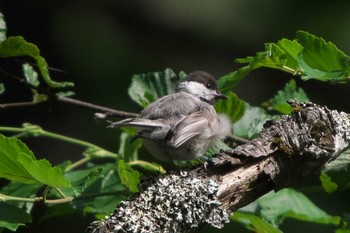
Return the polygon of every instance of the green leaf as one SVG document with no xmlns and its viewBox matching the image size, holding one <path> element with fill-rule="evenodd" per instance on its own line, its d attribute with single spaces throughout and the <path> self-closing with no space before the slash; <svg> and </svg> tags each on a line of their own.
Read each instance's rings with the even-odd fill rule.
<svg viewBox="0 0 350 233">
<path fill-rule="evenodd" d="M 104 167 L 103 176 L 98 179 L 93 185 L 91 185 L 85 190 L 83 195 L 86 195 L 99 193 L 101 196 L 95 198 L 90 201 L 82 203 L 83 212 L 85 213 L 96 214 L 96 217 L 104 216 L 111 213 L 115 208 L 120 201 L 125 200 L 125 188 L 122 184 L 115 170 L 115 164 L 109 164 L 109 167 Z M 103 196 L 103 193 L 110 194 Z"/>
<path fill-rule="evenodd" d="M 300 66 L 304 71 L 304 75 L 301 77 L 305 80 L 312 79 L 316 79 L 322 81 L 343 82 L 347 81 L 350 71 L 350 57 L 337 48 L 334 44 L 330 42 L 326 42 L 323 38 L 315 36 L 304 31 L 297 31 L 297 40 L 304 48 L 302 52 L 298 57 L 298 61 Z"/>
<path fill-rule="evenodd" d="M 251 139 L 255 137 L 259 134 L 263 127 L 263 124 L 268 120 L 274 119 L 273 118 L 273 116 L 267 114 L 265 110 L 259 107 L 253 107 L 246 103 L 245 107 L 245 111 L 243 117 L 234 124 L 233 125 L 233 133 L 239 137 Z"/>
<path fill-rule="evenodd" d="M 142 147 L 143 141 L 141 140 L 136 140 L 132 142 L 133 137 L 127 133 L 123 132 L 122 132 L 120 136 L 119 145 L 119 149 L 118 154 L 123 156 L 123 159 L 128 162 L 130 161 L 134 161 L 138 159 L 138 150 Z"/>
<path fill-rule="evenodd" d="M 57 167 L 52 167 L 48 160 L 44 160 L 46 159 L 37 160 L 33 157 L 30 155 L 25 154 L 27 153 L 19 153 L 17 157 L 17 160 L 22 166 L 30 175 L 32 179 L 40 183 L 48 185 L 48 186 L 61 188 L 66 187 L 71 187 L 71 185 L 69 181 L 64 177 L 61 169 Z"/>
<path fill-rule="evenodd" d="M 231 120 L 233 123 L 240 119 L 243 115 L 245 110 L 245 103 L 243 100 L 239 99 L 237 95 L 230 91 L 226 93 L 225 94 L 230 98 L 223 100 L 219 100 L 215 106 L 216 111 L 220 113 L 224 113 L 228 116 L 229 116 Z"/>
<path fill-rule="evenodd" d="M 335 192 L 336 191 L 338 187 L 336 183 L 333 182 L 330 176 L 329 176 L 325 173 L 321 173 L 320 178 L 320 179 L 322 186 L 326 192 L 330 194 L 331 193 Z"/>
<path fill-rule="evenodd" d="M 331 216 L 311 202 L 306 196 L 301 193 L 289 188 L 278 191 L 277 193 L 270 193 L 257 200 L 258 209 L 261 216 L 267 220 L 273 223 L 280 224 L 284 218 L 290 218 L 322 224 L 328 224 L 339 225 L 341 218 L 337 216 Z"/>
<path fill-rule="evenodd" d="M 5 40 L 0 43 L 0 58 L 14 57 L 25 56 L 29 56 L 36 60 L 41 75 L 44 80 L 48 86 L 52 88 L 57 88 L 72 87 L 75 85 L 70 82 L 57 82 L 52 80 L 49 74 L 48 70 L 48 66 L 44 58 L 40 56 L 40 51 L 37 46 L 33 44 L 26 41 L 23 37 L 19 36 L 9 37 Z"/>
<path fill-rule="evenodd" d="M 223 150 L 227 151 L 231 149 L 230 147 L 226 145 L 223 141 L 219 141 L 208 149 L 205 154 L 205 157 L 210 157 L 218 153 L 222 150 Z"/>
<path fill-rule="evenodd" d="M 124 162 L 124 160 L 119 160 L 117 168 L 118 174 L 121 180 L 122 184 L 126 186 L 131 192 L 138 192 L 138 185 L 140 182 L 140 174 L 129 165 Z"/>
<path fill-rule="evenodd" d="M 70 182 L 73 188 L 74 193 L 70 194 L 73 195 L 79 195 L 88 187 L 93 183 L 99 178 L 103 176 L 102 173 L 104 171 L 104 167 L 98 166 L 94 167 L 96 166 L 85 169 L 83 169 L 66 173 L 65 176 Z"/>
<path fill-rule="evenodd" d="M 334 232 L 337 233 L 350 233 L 350 229 L 338 229 Z"/>
<path fill-rule="evenodd" d="M 13 206 L 6 203 L 0 202 L 0 228 L 4 227 L 12 231 L 16 231 L 19 226 L 22 226 L 31 221 L 31 215 L 27 213 L 21 209 Z"/>
<path fill-rule="evenodd" d="M 330 177 L 331 181 L 331 182 L 336 184 L 338 189 L 341 190 L 345 189 L 350 183 L 350 150 L 346 150 L 335 160 L 327 164 L 323 171 L 328 176 Z"/>
<path fill-rule="evenodd" d="M 23 72 L 27 82 L 28 83 L 36 87 L 38 87 L 40 83 L 38 79 L 38 75 L 36 71 L 34 70 L 32 66 L 27 63 L 26 63 L 22 65 L 23 69 Z"/>
<path fill-rule="evenodd" d="M 141 106 L 145 107 L 159 98 L 165 95 L 169 94 L 174 93 L 177 83 L 180 79 L 179 76 L 184 76 L 182 72 L 177 76 L 171 69 L 167 68 L 164 72 L 157 72 L 145 74 L 140 74 L 132 76 L 132 82 L 129 88 L 128 93 L 132 100 L 133 100 Z"/>
<path fill-rule="evenodd" d="M 303 89 L 299 88 L 297 88 L 296 83 L 294 79 L 291 79 L 285 86 L 283 90 L 279 90 L 275 96 L 267 102 L 265 104 L 268 108 L 270 110 L 274 110 L 283 114 L 290 114 L 293 110 L 291 106 L 287 103 L 287 100 L 294 99 L 296 99 L 302 102 L 306 101 L 310 101 L 309 100 L 306 94 Z"/>
<path fill-rule="evenodd" d="M 262 218 L 253 214 L 245 213 L 241 211 L 237 211 L 229 218 L 232 220 L 238 222 L 242 224 L 248 229 L 254 232 L 259 233 L 281 233 L 283 232 L 276 228 L 274 226 L 267 222 Z"/>
<path fill-rule="evenodd" d="M 23 72 L 27 82 L 33 86 L 38 87 L 40 83 L 38 77 L 38 73 L 34 70 L 32 66 L 26 63 L 27 64 L 23 64 Z M 48 99 L 48 96 L 44 94 L 39 94 L 37 90 L 33 88 L 31 90 L 33 94 L 33 101 L 34 103 L 38 103 L 49 100 Z"/>
<path fill-rule="evenodd" d="M 29 150 L 27 146 L 19 140 L 15 138 L 8 138 L 0 134 L 0 177 L 2 177 L 14 181 L 19 181 L 25 183 L 34 183 L 39 182 L 50 186 L 57 187 L 70 187 L 70 183 L 63 177 L 61 169 L 56 167 L 52 167 L 47 160 L 36 160 L 34 155 L 31 150 Z"/>
<path fill-rule="evenodd" d="M 4 41 L 6 38 L 7 27 L 6 26 L 6 22 L 5 22 L 3 14 L 0 11 L 0 42 Z"/>
<path fill-rule="evenodd" d="M 234 87 L 246 76 L 252 71 L 252 68 L 248 66 L 245 66 L 234 72 L 232 72 L 219 78 L 217 81 L 219 87 L 221 91 L 221 92 L 225 93 L 229 91 Z"/>
<path fill-rule="evenodd" d="M 302 50 L 302 46 L 298 42 L 294 40 L 283 39 L 275 43 L 266 43 L 264 51 L 257 52 L 255 56 L 249 56 L 245 58 L 236 59 L 235 62 L 247 65 L 236 71 L 222 77 L 218 80 L 219 88 L 224 92 L 232 89 L 240 81 L 252 71 L 261 67 L 265 67 L 282 70 L 292 74 L 298 73 L 299 69 L 297 60 L 297 56 Z"/>
<path fill-rule="evenodd" d="M 286 58 L 286 63 L 284 64 L 284 68 L 285 68 L 296 71 L 299 69 L 298 58 L 298 54 L 300 54 L 302 52 L 303 48 L 296 40 L 289 40 L 284 38 L 277 42 L 277 45 L 281 48 L 284 53 L 284 55 Z"/>
<path fill-rule="evenodd" d="M 3 83 L 0 83 L 0 94 L 3 94 L 5 91 L 5 87 Z"/>
</svg>

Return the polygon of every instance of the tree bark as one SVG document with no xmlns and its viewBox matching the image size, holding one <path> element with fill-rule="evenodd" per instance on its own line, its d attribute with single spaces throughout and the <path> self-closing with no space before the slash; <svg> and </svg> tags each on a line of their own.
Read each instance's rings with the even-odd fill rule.
<svg viewBox="0 0 350 233">
<path fill-rule="evenodd" d="M 281 116 L 279 120 L 266 122 L 259 137 L 230 151 L 221 151 L 208 166 L 200 166 L 187 171 L 181 171 L 156 177 L 142 184 L 139 193 L 133 196 L 130 200 L 122 202 L 110 216 L 103 221 L 94 222 L 88 227 L 87 232 L 96 233 L 125 232 L 192 232 L 205 223 L 220 228 L 228 221 L 229 214 L 242 207 L 254 201 L 261 196 L 272 190 L 278 191 L 282 188 L 287 187 L 306 178 L 318 176 L 327 163 L 335 159 L 350 146 L 350 122 L 348 114 L 322 107 L 312 103 L 301 103 L 293 99 L 289 103 L 294 109 L 291 115 Z"/>
</svg>

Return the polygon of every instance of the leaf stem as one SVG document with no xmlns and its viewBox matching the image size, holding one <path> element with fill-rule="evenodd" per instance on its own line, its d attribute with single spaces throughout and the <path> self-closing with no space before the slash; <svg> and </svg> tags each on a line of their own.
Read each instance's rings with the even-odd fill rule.
<svg viewBox="0 0 350 233">
<path fill-rule="evenodd" d="M 36 125 L 32 125 L 28 123 L 24 123 L 22 128 L 12 127 L 7 127 L 1 126 L 0 131 L 6 132 L 17 133 L 16 137 L 23 136 L 42 136 L 55 139 L 66 142 L 85 147 L 88 149 L 85 153 L 85 157 L 73 163 L 65 169 L 69 171 L 81 165 L 86 163 L 95 158 L 111 158 L 115 159 L 119 157 L 117 154 L 104 149 L 100 147 L 89 142 L 54 133 L 43 130 L 42 128 Z"/>
<path fill-rule="evenodd" d="M 166 172 L 166 171 L 162 166 L 157 164 L 153 164 L 149 162 L 141 160 L 136 160 L 128 162 L 129 165 L 134 166 L 139 166 L 147 170 L 149 170 L 153 172 L 156 171 L 162 174 L 165 174 Z"/>
<path fill-rule="evenodd" d="M 67 168 L 63 171 L 67 172 L 72 170 L 79 166 L 80 166 L 90 161 L 92 159 L 90 158 L 92 157 L 89 156 L 85 157 L 77 161 L 66 167 Z"/>
</svg>

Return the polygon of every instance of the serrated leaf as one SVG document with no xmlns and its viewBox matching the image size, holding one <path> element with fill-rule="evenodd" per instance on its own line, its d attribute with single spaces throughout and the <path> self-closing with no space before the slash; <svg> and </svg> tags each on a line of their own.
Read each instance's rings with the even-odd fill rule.
<svg viewBox="0 0 350 233">
<path fill-rule="evenodd" d="M 34 183 L 36 182 L 17 160 L 17 156 L 21 153 L 28 154 L 26 155 L 35 158 L 33 154 L 24 143 L 15 138 L 8 138 L 0 134 L 0 177 L 15 181 L 19 181 L 25 183 Z"/>
<path fill-rule="evenodd" d="M 129 165 L 124 162 L 124 160 L 119 160 L 118 163 L 117 169 L 119 177 L 121 180 L 122 184 L 126 186 L 131 192 L 138 192 L 138 185 L 140 182 L 140 174 Z"/>
<path fill-rule="evenodd" d="M 277 193 L 270 193 L 257 200 L 258 209 L 261 216 L 267 220 L 278 225 L 286 218 L 292 218 L 304 221 L 312 222 L 322 224 L 328 224 L 339 225 L 341 218 L 337 216 L 331 216 L 311 202 L 306 196 L 301 193 L 289 188 L 278 191 Z"/>
<path fill-rule="evenodd" d="M 8 138 L 0 134 L 0 177 L 2 177 L 14 181 L 19 181 L 25 183 L 34 183 L 39 182 L 50 186 L 57 187 L 70 187 L 70 183 L 63 177 L 61 169 L 56 167 L 52 167 L 47 160 L 36 160 L 34 155 L 31 150 L 29 150 L 27 146 L 19 140 L 15 138 Z"/>
<path fill-rule="evenodd" d="M 57 82 L 52 80 L 49 74 L 48 66 L 44 58 L 40 56 L 40 52 L 39 48 L 35 45 L 26 41 L 23 37 L 19 36 L 9 37 L 5 40 L 0 43 L 0 58 L 12 57 L 25 56 L 29 56 L 36 60 L 41 75 L 44 80 L 49 87 L 54 88 L 58 88 L 71 87 L 75 85 L 71 82 Z"/>
<path fill-rule="evenodd" d="M 31 215 L 27 213 L 21 209 L 13 206 L 6 203 L 0 202 L 0 230 L 2 227 L 12 231 L 16 231 L 19 226 L 22 226 L 31 221 Z"/>
<path fill-rule="evenodd" d="M 174 93 L 177 83 L 180 79 L 171 69 L 167 68 L 164 72 L 157 72 L 145 74 L 140 74 L 132 76 L 132 82 L 129 88 L 128 93 L 132 100 L 133 100 L 141 106 L 145 107 L 159 98 L 165 95 L 169 94 Z M 183 76 L 183 72 L 181 75 Z"/>
<path fill-rule="evenodd" d="M 17 160 L 22 166 L 30 175 L 32 179 L 40 183 L 53 187 L 63 188 L 66 187 L 71 187 L 71 185 L 69 181 L 64 177 L 61 169 L 57 167 L 52 167 L 48 160 L 44 160 L 46 159 L 37 160 L 30 155 L 26 155 L 28 154 L 22 152 L 18 154 L 17 159 Z"/>
<path fill-rule="evenodd" d="M 268 105 L 268 109 L 270 110 L 274 110 L 283 114 L 290 114 L 293 110 L 291 106 L 287 103 L 287 100 L 294 99 L 296 99 L 302 102 L 309 101 L 309 100 L 306 94 L 303 89 L 299 88 L 297 88 L 296 83 L 294 79 L 292 79 L 285 85 L 283 90 L 279 90 L 275 96 L 266 103 Z"/>
<path fill-rule="evenodd" d="M 338 189 L 342 190 L 347 187 L 350 182 L 350 150 L 346 150 L 335 160 L 327 164 L 323 171 L 326 174 L 330 177 L 331 181 L 332 182 L 336 184 Z"/>
<path fill-rule="evenodd" d="M 285 66 L 293 70 L 298 70 L 299 66 L 298 61 L 298 54 L 300 54 L 302 52 L 303 48 L 296 40 L 289 40 L 284 38 L 277 42 L 277 44 L 284 52 L 285 57 L 286 55 L 286 61 Z"/>
<path fill-rule="evenodd" d="M 224 100 L 220 100 L 216 103 L 215 108 L 217 112 L 226 114 L 226 115 L 230 117 L 230 118 L 233 123 L 240 119 L 243 115 L 245 110 L 245 103 L 243 100 L 239 99 L 237 95 L 230 91 L 226 93 L 225 93 L 229 98 Z"/>
<path fill-rule="evenodd" d="M 259 134 L 263 127 L 263 124 L 268 120 L 274 119 L 273 118 L 273 116 L 267 114 L 265 110 L 259 107 L 253 107 L 246 103 L 244 115 L 234 124 L 233 125 L 233 133 L 239 137 L 251 139 L 255 137 Z"/>
<path fill-rule="evenodd" d="M 3 94 L 5 91 L 5 87 L 3 83 L 0 83 L 0 94 Z"/>
<path fill-rule="evenodd" d="M 3 14 L 0 11 L 0 42 L 1 42 L 6 39 L 6 33 L 7 31 L 6 22 L 5 22 Z"/>
<path fill-rule="evenodd" d="M 297 39 L 299 43 L 303 46 L 303 51 L 298 57 L 298 61 L 300 66 L 304 72 L 303 79 L 316 79 L 322 81 L 343 82 L 347 81 L 349 75 L 350 69 L 350 57 L 337 48 L 334 44 L 330 42 L 326 42 L 323 38 L 315 36 L 311 34 L 304 31 L 297 31 Z"/>
<path fill-rule="evenodd" d="M 274 226 L 267 222 L 262 218 L 253 214 L 245 213 L 241 211 L 237 211 L 229 218 L 232 220 L 238 222 L 242 224 L 248 229 L 254 232 L 259 233 L 281 233 L 283 232 L 276 228 Z"/>
<path fill-rule="evenodd" d="M 245 64 L 247 65 L 238 70 L 222 77 L 218 80 L 219 88 L 224 92 L 231 90 L 240 81 L 252 71 L 261 67 L 265 67 L 282 70 L 286 71 L 290 73 L 297 73 L 299 69 L 297 59 L 297 54 L 302 50 L 302 46 L 296 41 L 292 41 L 287 39 L 283 39 L 275 43 L 266 43 L 264 51 L 257 52 L 255 56 L 249 56 L 245 58 L 239 58 L 234 61 L 238 63 Z"/>
</svg>

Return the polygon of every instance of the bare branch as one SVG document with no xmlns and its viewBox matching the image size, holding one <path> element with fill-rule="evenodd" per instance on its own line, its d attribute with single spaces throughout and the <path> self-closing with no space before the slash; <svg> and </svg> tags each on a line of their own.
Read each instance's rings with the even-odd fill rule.
<svg viewBox="0 0 350 233">
<path fill-rule="evenodd" d="M 259 137 L 230 151 L 220 153 L 217 159 L 206 169 L 198 167 L 184 173 L 160 176 L 144 183 L 141 188 L 141 192 L 127 201 L 121 203 L 111 215 L 104 221 L 92 223 L 86 231 L 93 233 L 140 232 L 189 232 L 193 231 L 203 224 L 209 224 L 215 227 L 222 227 L 227 220 L 228 213 L 236 210 L 254 201 L 259 197 L 272 190 L 277 191 L 282 188 L 290 186 L 306 178 L 317 176 L 327 163 L 337 158 L 339 154 L 348 148 L 350 143 L 350 123 L 349 116 L 343 112 L 339 112 L 311 103 L 303 103 L 293 100 L 289 102 L 294 108 L 293 114 L 286 116 L 282 116 L 279 120 L 267 122 Z"/>
<path fill-rule="evenodd" d="M 139 114 L 121 111 L 105 107 L 82 101 L 66 97 L 62 96 L 58 96 L 57 99 L 59 102 L 66 103 L 78 106 L 84 108 L 96 111 L 101 112 L 107 115 L 108 116 L 114 116 L 123 118 L 127 118 L 129 117 L 134 118 L 139 117 Z"/>
</svg>

